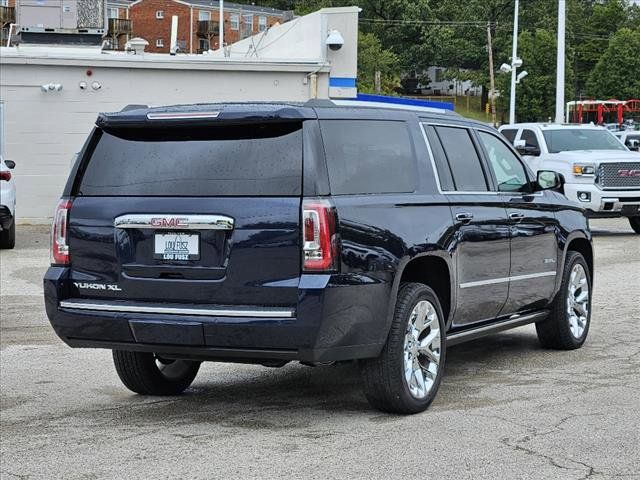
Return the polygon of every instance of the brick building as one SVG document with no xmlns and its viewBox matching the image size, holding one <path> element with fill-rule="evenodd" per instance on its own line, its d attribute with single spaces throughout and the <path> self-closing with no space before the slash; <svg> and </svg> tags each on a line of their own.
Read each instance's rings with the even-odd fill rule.
<svg viewBox="0 0 640 480">
<path fill-rule="evenodd" d="M 0 41 L 3 47 L 5 46 L 10 24 L 15 23 L 15 8 L 16 0 L 0 0 Z"/>
<path fill-rule="evenodd" d="M 150 42 L 147 51 L 158 53 L 169 53 L 170 46 L 171 18 L 175 14 L 178 18 L 177 42 L 182 53 L 199 53 L 206 50 L 219 48 L 219 2 L 212 0 L 138 0 L 131 2 L 127 0 L 107 0 L 107 10 L 109 21 L 109 32 L 107 37 L 112 48 L 122 49 L 127 40 L 132 37 L 140 37 Z M 225 44 L 232 43 L 257 33 L 277 23 L 284 23 L 292 18 L 291 12 L 264 7 L 224 2 L 224 28 Z"/>
</svg>

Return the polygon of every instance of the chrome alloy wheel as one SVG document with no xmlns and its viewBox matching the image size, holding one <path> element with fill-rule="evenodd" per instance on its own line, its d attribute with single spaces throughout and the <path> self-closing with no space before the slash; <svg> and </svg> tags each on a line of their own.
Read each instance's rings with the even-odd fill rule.
<svg viewBox="0 0 640 480">
<path fill-rule="evenodd" d="M 573 336 L 578 339 L 582 337 L 586 328 L 588 320 L 589 298 L 589 285 L 587 275 L 584 268 L 581 264 L 575 264 L 571 272 L 568 286 L 567 305 L 567 312 L 570 330 Z"/>
<path fill-rule="evenodd" d="M 418 302 L 411 313 L 407 326 L 404 342 L 404 370 L 406 382 L 413 397 L 420 399 L 424 398 L 429 394 L 437 376 L 439 366 L 441 349 L 441 337 L 440 326 L 437 312 L 433 304 L 425 300 Z"/>
</svg>

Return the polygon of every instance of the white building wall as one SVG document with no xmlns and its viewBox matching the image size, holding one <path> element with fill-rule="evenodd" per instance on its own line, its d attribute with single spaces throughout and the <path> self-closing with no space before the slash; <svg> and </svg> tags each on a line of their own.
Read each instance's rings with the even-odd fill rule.
<svg viewBox="0 0 640 480">
<path fill-rule="evenodd" d="M 14 171 L 17 191 L 17 215 L 19 223 L 40 222 L 50 217 L 64 186 L 73 156 L 81 147 L 91 129 L 99 111 L 117 111 L 129 104 L 163 105 L 187 103 L 232 101 L 306 101 L 309 97 L 308 73 L 319 70 L 318 93 L 321 98 L 327 98 L 329 89 L 328 68 L 317 64 L 235 63 L 175 61 L 166 63 L 148 60 L 135 62 L 101 58 L 78 58 L 72 59 L 7 56 L 6 49 L 0 54 L 2 77 L 0 96 L 4 104 L 4 158 L 14 160 L 17 165 Z M 51 83 L 62 85 L 62 90 L 43 92 L 40 86 Z M 95 91 L 90 85 L 96 81 L 102 87 Z M 87 82 L 88 89 L 80 89 L 80 82 Z"/>
</svg>

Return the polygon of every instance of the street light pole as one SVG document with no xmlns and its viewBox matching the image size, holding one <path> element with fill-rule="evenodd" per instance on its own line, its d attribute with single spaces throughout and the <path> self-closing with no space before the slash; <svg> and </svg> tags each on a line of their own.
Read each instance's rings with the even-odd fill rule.
<svg viewBox="0 0 640 480">
<path fill-rule="evenodd" d="M 563 123 L 565 120 L 564 116 L 565 100 L 565 24 L 566 0 L 558 0 L 558 27 L 557 50 L 557 67 L 556 90 L 556 97 L 555 120 L 556 123 Z"/>
<path fill-rule="evenodd" d="M 518 23 L 519 9 L 519 0 L 515 0 L 514 21 L 512 51 L 511 66 L 511 79 L 510 100 L 509 121 L 510 125 L 515 123 L 516 77 L 516 66 L 515 64 L 517 57 Z"/>
<path fill-rule="evenodd" d="M 224 47 L 224 0 L 220 0 L 219 3 L 219 49 L 223 49 Z"/>
</svg>

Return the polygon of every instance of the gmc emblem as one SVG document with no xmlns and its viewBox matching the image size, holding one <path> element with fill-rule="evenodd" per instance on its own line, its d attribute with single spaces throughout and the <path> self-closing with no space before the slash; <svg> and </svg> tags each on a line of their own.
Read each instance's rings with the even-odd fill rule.
<svg viewBox="0 0 640 480">
<path fill-rule="evenodd" d="M 162 217 L 151 218 L 150 222 L 151 226 L 159 228 L 183 228 L 188 226 L 188 218 L 178 217 L 170 217 L 168 218 Z"/>
<path fill-rule="evenodd" d="M 618 175 L 621 177 L 640 177 L 640 169 L 622 169 L 618 170 Z"/>
</svg>

